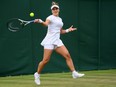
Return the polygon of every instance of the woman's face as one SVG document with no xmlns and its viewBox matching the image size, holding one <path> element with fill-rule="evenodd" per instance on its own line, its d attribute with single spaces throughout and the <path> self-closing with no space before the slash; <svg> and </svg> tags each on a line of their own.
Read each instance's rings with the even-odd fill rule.
<svg viewBox="0 0 116 87">
<path fill-rule="evenodd" d="M 55 7 L 52 9 L 52 14 L 56 16 L 60 15 L 59 14 L 59 9 Z"/>
</svg>

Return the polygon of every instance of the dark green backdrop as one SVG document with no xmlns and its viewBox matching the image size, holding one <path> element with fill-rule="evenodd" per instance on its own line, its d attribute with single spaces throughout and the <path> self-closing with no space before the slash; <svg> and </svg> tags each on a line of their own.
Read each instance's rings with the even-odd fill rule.
<svg viewBox="0 0 116 87">
<path fill-rule="evenodd" d="M 115 40 L 116 34 L 116 1 L 114 0 L 54 0 L 57 1 L 60 5 L 60 16 L 63 20 L 64 24 L 64 29 L 70 27 L 73 23 L 74 27 L 78 27 L 78 31 L 63 35 L 61 35 L 61 38 L 66 46 L 69 50 L 77 70 L 90 70 L 109 69 L 116 68 L 116 38 Z M 45 20 L 47 16 L 51 15 L 51 11 L 50 8 L 52 0 L 1 0 L 0 3 L 0 76 L 13 75 L 27 74 L 31 74 L 35 72 L 37 68 L 38 64 L 42 59 L 43 53 L 43 48 L 40 44 L 46 33 L 47 28 L 42 26 L 39 24 L 32 24 L 26 27 L 25 28 L 25 29 L 15 33 L 10 32 L 6 27 L 6 23 L 8 19 L 16 17 L 16 18 L 20 18 L 25 20 L 29 20 L 37 18 L 41 18 L 41 19 Z M 52 56 L 50 61 L 44 69 L 43 72 L 58 72 L 69 71 L 68 67 L 66 65 L 64 58 L 54 52 Z M 32 18 L 28 16 L 30 12 L 34 12 L 35 14 L 36 15 Z"/>
</svg>

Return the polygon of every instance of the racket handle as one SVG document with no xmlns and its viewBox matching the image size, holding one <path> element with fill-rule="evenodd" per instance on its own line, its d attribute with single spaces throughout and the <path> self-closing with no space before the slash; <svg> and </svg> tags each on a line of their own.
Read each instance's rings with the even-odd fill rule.
<svg viewBox="0 0 116 87">
<path fill-rule="evenodd" d="M 31 23 L 35 21 L 33 20 L 32 20 L 28 22 L 30 22 Z"/>
</svg>

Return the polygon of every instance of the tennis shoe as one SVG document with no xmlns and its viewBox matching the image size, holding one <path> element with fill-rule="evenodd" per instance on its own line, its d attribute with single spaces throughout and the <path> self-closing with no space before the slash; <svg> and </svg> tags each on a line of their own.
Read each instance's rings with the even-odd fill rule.
<svg viewBox="0 0 116 87">
<path fill-rule="evenodd" d="M 72 72 L 72 77 L 75 78 L 83 77 L 85 74 L 82 74 L 75 71 Z"/>
<path fill-rule="evenodd" d="M 34 80 L 37 85 L 40 85 L 40 75 L 36 72 L 34 75 L 35 80 Z"/>
</svg>

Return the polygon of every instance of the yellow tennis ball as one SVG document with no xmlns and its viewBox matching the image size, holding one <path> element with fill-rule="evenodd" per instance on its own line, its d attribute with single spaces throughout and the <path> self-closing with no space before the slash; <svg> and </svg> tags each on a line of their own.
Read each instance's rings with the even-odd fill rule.
<svg viewBox="0 0 116 87">
<path fill-rule="evenodd" d="M 34 17 L 34 13 L 32 11 L 30 14 L 31 17 Z"/>
</svg>

